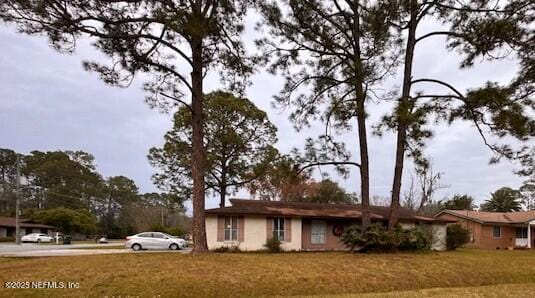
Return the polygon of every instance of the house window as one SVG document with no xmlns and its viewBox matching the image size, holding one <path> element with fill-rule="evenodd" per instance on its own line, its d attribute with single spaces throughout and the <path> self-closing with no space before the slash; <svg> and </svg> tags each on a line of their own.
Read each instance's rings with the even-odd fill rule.
<svg viewBox="0 0 535 298">
<path fill-rule="evenodd" d="M 273 237 L 274 239 L 278 239 L 279 241 L 283 241 L 285 240 L 284 227 L 284 218 L 280 217 L 276 217 L 274 218 L 273 219 Z"/>
<path fill-rule="evenodd" d="M 516 238 L 520 238 L 524 239 L 528 238 L 528 229 L 525 227 L 520 227 L 516 229 Z"/>
<path fill-rule="evenodd" d="M 234 216 L 225 216 L 225 224 L 224 237 L 224 241 L 237 241 L 238 239 L 238 217 Z"/>
<path fill-rule="evenodd" d="M 314 244 L 325 244 L 326 242 L 326 226 L 325 221 L 319 221 L 313 220 L 311 223 L 311 243 Z"/>
<path fill-rule="evenodd" d="M 496 238 L 501 238 L 501 227 L 499 226 L 493 226 L 493 237 Z"/>
</svg>

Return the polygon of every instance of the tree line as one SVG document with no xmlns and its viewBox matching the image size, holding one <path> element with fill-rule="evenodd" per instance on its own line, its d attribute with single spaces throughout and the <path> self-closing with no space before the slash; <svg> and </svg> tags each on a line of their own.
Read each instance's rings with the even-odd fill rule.
<svg viewBox="0 0 535 298">
<path fill-rule="evenodd" d="M 156 229 L 175 228 L 174 233 L 185 233 L 189 228 L 189 220 L 184 214 L 183 199 L 166 193 L 141 193 L 133 180 L 125 176 L 117 176 L 103 177 L 96 169 L 94 158 L 91 154 L 81 151 L 33 151 L 26 155 L 0 147 L 0 214 L 11 216 L 15 214 L 17 167 L 20 174 L 19 194 L 22 217 L 27 217 L 59 228 L 66 233 L 79 233 L 87 235 L 101 234 L 116 238 L 151 228 Z"/>
<path fill-rule="evenodd" d="M 33 35 L 46 35 L 55 49 L 62 52 L 73 52 L 78 38 L 92 38 L 94 47 L 109 57 L 111 63 L 90 61 L 83 63 L 86 69 L 98 73 L 106 83 L 126 87 L 136 74 L 145 73 L 150 78 L 145 85 L 148 104 L 166 110 L 180 105 L 188 110 L 190 158 L 191 196 L 193 204 L 194 252 L 207 252 L 204 213 L 206 191 L 225 193 L 222 182 L 208 177 L 210 164 L 206 134 L 207 102 L 203 87 L 205 75 L 215 70 L 230 90 L 242 92 L 257 65 L 266 65 L 271 72 L 285 75 L 286 83 L 275 101 L 279 106 L 291 108 L 291 119 L 298 130 L 318 120 L 325 124 L 325 133 L 308 143 L 303 159 L 292 165 L 296 179 L 312 166 L 333 166 L 342 173 L 349 167 L 358 167 L 364 226 L 369 223 L 370 184 L 368 134 L 372 132 L 380 135 L 390 130 L 396 134 L 396 151 L 390 202 L 389 228 L 396 225 L 401 203 L 401 186 L 406 159 L 410 158 L 418 167 L 427 167 L 428 161 L 424 154 L 425 142 L 434 135 L 433 124 L 466 121 L 472 124 L 482 141 L 494 154 L 492 163 L 504 158 L 519 161 L 525 168 L 518 173 L 532 177 L 534 149 L 528 141 L 535 135 L 533 91 L 534 72 L 533 23 L 534 2 L 529 0 L 494 1 L 407 0 L 362 1 L 350 0 L 252 1 L 248 0 L 134 1 L 35 1 L 7 0 L 0 3 L 0 19 L 17 25 L 20 32 Z M 440 46 L 459 53 L 463 60 L 457 69 L 476 67 L 480 61 L 493 61 L 516 57 L 518 72 L 505 83 L 493 81 L 462 91 L 445 78 L 415 77 L 414 67 L 420 57 L 415 53 L 423 42 L 439 36 L 448 37 Z M 242 38 L 245 16 L 249 9 L 257 10 L 261 19 L 256 26 L 262 36 L 256 43 L 262 55 L 252 56 L 246 53 Z M 393 109 L 375 126 L 367 122 L 370 106 L 377 102 L 393 102 Z M 339 132 L 354 131 L 359 146 L 347 150 L 336 138 Z M 385 79 L 391 79 L 398 69 L 403 71 L 398 88 L 381 92 Z M 439 31 L 422 31 L 424 20 L 441 24 Z M 521 146 L 510 145 L 509 140 L 518 140 Z M 357 160 L 352 160 L 351 151 L 357 152 Z M 493 142 L 496 136 L 501 142 Z"/>
<path fill-rule="evenodd" d="M 472 196 L 465 194 L 461 195 L 457 194 L 448 199 L 445 199 L 436 201 L 432 200 L 422 207 L 419 211 L 425 214 L 434 215 L 441 211 L 446 209 L 453 210 L 464 210 L 473 211 L 475 210 L 491 212 L 503 212 L 528 211 L 535 210 L 533 203 L 534 191 L 527 191 L 523 188 L 517 189 L 513 189 L 509 187 L 503 187 L 491 193 L 488 199 L 478 206 Z M 410 208 L 404 201 L 402 204 Z"/>
<path fill-rule="evenodd" d="M 434 171 L 430 163 L 424 168 L 417 168 L 411 176 L 411 180 L 401 198 L 401 206 L 432 216 L 445 209 L 462 210 L 474 210 L 478 208 L 473 197 L 467 194 L 457 194 L 448 199 L 437 200 L 436 195 L 438 190 L 451 187 L 440 182 L 445 173 Z M 526 179 L 518 189 L 507 187 L 502 187 L 494 192 L 490 193 L 489 198 L 484 201 L 479 207 L 480 211 L 501 212 L 508 212 L 526 210 L 535 210 L 535 187 L 533 179 Z M 385 200 L 378 200 L 379 205 L 385 205 Z"/>
</svg>

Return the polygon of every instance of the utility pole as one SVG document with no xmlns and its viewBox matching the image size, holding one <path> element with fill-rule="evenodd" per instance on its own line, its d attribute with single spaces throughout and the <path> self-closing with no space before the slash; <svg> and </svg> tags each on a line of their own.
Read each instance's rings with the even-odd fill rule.
<svg viewBox="0 0 535 298">
<path fill-rule="evenodd" d="M 164 224 L 164 208 L 165 207 L 161 206 L 161 225 L 162 227 L 166 226 Z"/>
<path fill-rule="evenodd" d="M 17 154 L 16 165 L 16 232 L 15 230 L 16 236 L 16 244 L 19 245 L 21 244 L 20 233 L 19 212 L 20 214 L 20 156 L 21 155 Z"/>
</svg>

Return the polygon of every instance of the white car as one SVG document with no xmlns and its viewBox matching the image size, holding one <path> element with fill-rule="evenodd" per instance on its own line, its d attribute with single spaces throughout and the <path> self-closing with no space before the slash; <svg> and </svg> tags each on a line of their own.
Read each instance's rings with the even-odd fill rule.
<svg viewBox="0 0 535 298">
<path fill-rule="evenodd" d="M 160 232 L 143 232 L 126 238 L 125 247 L 130 248 L 135 251 L 143 250 L 147 249 L 166 249 L 177 250 L 182 249 L 186 247 L 186 240 Z"/>
<path fill-rule="evenodd" d="M 49 236 L 45 234 L 39 233 L 33 233 L 31 234 L 25 235 L 21 237 L 21 241 L 24 242 L 31 242 L 38 243 L 45 242 L 49 242 L 49 243 L 53 241 L 53 237 Z"/>
</svg>

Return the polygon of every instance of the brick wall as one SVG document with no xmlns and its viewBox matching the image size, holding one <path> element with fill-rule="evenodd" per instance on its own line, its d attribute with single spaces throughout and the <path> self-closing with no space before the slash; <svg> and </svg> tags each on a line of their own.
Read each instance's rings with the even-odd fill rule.
<svg viewBox="0 0 535 298">
<path fill-rule="evenodd" d="M 465 247 L 470 247 L 486 249 L 506 249 L 515 245 L 516 231 L 515 227 L 501 226 L 501 238 L 494 238 L 493 233 L 493 225 L 485 225 L 472 221 L 460 218 L 449 214 L 443 213 L 436 218 L 451 220 L 457 220 L 457 224 L 461 225 L 470 231 L 472 235 L 472 241 Z"/>
<path fill-rule="evenodd" d="M 501 236 L 498 238 L 494 238 L 493 233 L 493 225 L 481 225 L 481 236 L 480 247 L 487 249 L 506 249 L 509 247 L 514 247 L 515 243 L 516 233 L 516 229 L 513 227 L 501 226 Z"/>
</svg>

